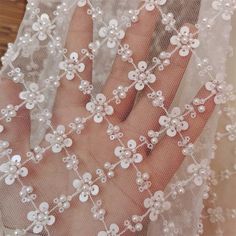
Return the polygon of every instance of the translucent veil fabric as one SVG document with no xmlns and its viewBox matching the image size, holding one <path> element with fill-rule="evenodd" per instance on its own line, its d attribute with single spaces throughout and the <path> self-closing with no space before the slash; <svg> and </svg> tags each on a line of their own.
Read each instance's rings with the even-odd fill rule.
<svg viewBox="0 0 236 236">
<path fill-rule="evenodd" d="M 236 0 L 49 0 L 28 0 L 26 12 L 15 43 L 9 45 L 8 51 L 2 59 L 1 84 L 2 88 L 13 87 L 0 98 L 0 147 L 0 235 L 41 235 L 116 236 L 120 235 L 175 236 L 223 235 L 230 236 L 236 235 L 235 219 L 236 215 L 235 196 L 236 153 L 235 144 L 236 140 L 235 75 L 235 68 L 232 42 L 233 14 L 236 8 Z M 120 124 L 111 118 L 122 104 L 132 102 L 131 93 L 137 92 L 134 104 L 135 109 L 146 95 L 142 112 L 128 126 L 136 131 L 131 138 Z M 88 17 L 93 21 L 92 39 L 85 45 L 78 47 L 76 41 L 67 41 L 71 34 L 71 23 L 84 25 L 87 18 L 80 17 L 73 21 L 76 13 L 82 9 L 86 9 Z M 187 131 L 198 127 L 199 117 L 201 121 L 207 120 L 207 109 L 212 109 L 208 103 L 213 103 L 215 108 L 206 125 L 201 127 L 201 135 L 192 139 Z M 86 97 L 85 111 L 79 116 L 74 105 L 68 102 L 77 93 Z M 168 84 L 168 92 L 176 87 L 175 77 L 183 77 L 176 93 L 171 93 L 169 100 L 174 99 L 171 107 L 165 108 L 166 94 L 159 87 L 164 88 Z M 149 154 L 162 149 L 162 140 L 171 140 L 169 148 L 161 152 L 161 157 Z M 90 29 L 88 23 L 78 35 L 72 32 L 73 38 L 80 41 Z M 91 82 L 85 80 L 87 62 L 92 63 Z M 107 95 L 103 89 L 115 73 L 115 82 Z M 164 111 L 160 117 L 153 118 L 153 110 L 146 110 L 147 106 Z M 154 167 L 152 172 L 146 171 L 145 160 Z M 59 109 L 57 103 L 58 93 L 62 101 L 63 107 Z M 145 20 L 143 31 L 146 35 L 136 26 Z M 144 133 L 139 132 L 144 125 L 151 128 Z M 179 166 L 175 171 L 170 156 L 174 163 L 179 161 Z M 122 61 L 117 69 L 112 65 L 118 60 Z M 28 144 L 24 142 L 25 132 L 29 135 Z M 126 115 L 121 112 L 119 120 L 127 119 Z M 91 142 L 91 150 L 82 150 Z M 100 150 L 99 157 L 93 154 L 96 149 Z M 97 127 L 103 127 L 104 133 L 97 131 Z M 85 153 L 90 153 L 86 160 L 82 158 Z M 59 119 L 53 119 L 54 114 L 59 114 Z M 67 108 L 66 113 L 60 113 L 63 108 Z M 106 139 L 107 146 L 100 140 Z M 159 125 L 157 131 L 153 122 Z M 154 157 L 163 161 L 155 162 Z M 116 178 L 124 178 L 121 183 Z M 92 135 L 86 135 L 94 129 Z M 74 117 L 70 121 L 66 117 Z M 144 157 L 147 152 L 150 156 Z M 127 203 L 129 197 L 132 201 Z"/>
</svg>

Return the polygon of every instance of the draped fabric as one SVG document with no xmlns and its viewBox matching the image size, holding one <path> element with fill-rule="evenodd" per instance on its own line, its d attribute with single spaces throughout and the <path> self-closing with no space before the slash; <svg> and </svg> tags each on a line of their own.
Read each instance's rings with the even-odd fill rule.
<svg viewBox="0 0 236 236">
<path fill-rule="evenodd" d="M 236 215 L 235 196 L 236 152 L 235 63 L 235 18 L 236 0 L 49 0 L 28 0 L 25 14 L 16 41 L 9 44 L 8 50 L 2 58 L 0 96 L 0 235 L 21 235 L 116 236 L 120 235 L 175 236 L 223 235 L 232 236 L 236 234 L 235 221 Z"/>
</svg>

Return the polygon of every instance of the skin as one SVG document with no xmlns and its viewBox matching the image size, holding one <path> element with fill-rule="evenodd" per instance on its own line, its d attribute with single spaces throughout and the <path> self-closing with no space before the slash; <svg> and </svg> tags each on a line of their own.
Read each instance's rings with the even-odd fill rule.
<svg viewBox="0 0 236 236">
<path fill-rule="evenodd" d="M 143 201 L 147 195 L 139 193 L 135 185 L 135 176 L 133 168 L 126 170 L 118 168 L 114 179 L 101 186 L 99 196 L 103 202 L 103 206 L 107 211 L 107 224 L 116 223 L 122 227 L 124 219 L 134 214 L 142 214 L 145 210 L 143 206 Z M 27 165 L 30 175 L 23 180 L 26 185 L 32 184 L 39 196 L 35 201 L 38 206 L 43 200 L 51 203 L 53 199 L 63 193 L 73 193 L 72 181 L 75 177 L 72 171 L 67 171 L 61 160 L 64 154 L 55 154 L 48 152 L 42 162 L 36 165 L 32 164 Z M 119 124 L 125 135 L 123 139 L 124 143 L 131 138 L 136 140 L 150 129 L 159 130 L 158 119 L 163 114 L 163 110 L 152 107 L 146 96 L 147 90 L 143 91 L 138 102 L 134 104 L 136 91 L 132 88 L 126 99 L 119 106 L 114 106 L 115 112 L 109 119 L 112 123 Z M 81 135 L 72 134 L 73 144 L 70 153 L 78 153 L 80 161 L 79 172 L 83 173 L 87 171 L 94 173 L 98 167 L 102 168 L 106 161 L 114 162 L 113 152 L 118 142 L 111 142 L 106 134 L 106 121 L 99 125 L 89 121 Z M 150 174 L 152 183 L 151 191 L 163 190 L 182 163 L 183 157 L 181 150 L 177 145 L 179 137 L 172 138 L 165 136 L 151 153 L 143 148 L 141 152 L 145 159 L 139 167 Z M 62 214 L 56 213 L 56 222 L 50 229 L 52 235 L 62 236 L 67 235 L 74 236 L 95 235 L 103 229 L 101 223 L 94 220 L 90 211 L 91 203 L 82 204 L 78 198 L 73 200 L 71 207 Z M 77 116 L 87 115 L 88 113 L 85 109 L 85 105 L 89 98 L 78 91 L 79 80 L 68 81 L 63 79 L 57 95 L 53 113 L 53 121 L 54 127 L 59 124 L 69 124 Z M 129 28 L 122 43 L 129 43 L 134 53 L 133 57 L 135 63 L 146 59 L 152 40 L 152 35 L 156 24 L 160 19 L 157 11 L 150 12 L 142 11 L 139 22 L 135 23 L 133 27 Z M 2 181 L 0 188 L 5 194 L 0 194 L 0 205 L 4 218 L 4 224 L 9 227 L 23 228 L 30 223 L 26 219 L 26 215 L 32 208 L 23 206 L 18 197 L 20 186 L 16 184 L 7 188 Z M 166 99 L 165 103 L 166 107 L 170 106 L 174 98 L 191 56 L 182 57 L 176 52 L 171 59 L 171 65 L 161 72 L 155 72 L 158 79 L 156 83 L 152 85 L 154 89 L 162 90 Z M 86 7 L 76 9 L 72 20 L 66 46 L 69 52 L 76 51 L 87 47 L 88 43 L 92 41 L 92 20 L 86 13 Z M 18 115 L 11 124 L 6 125 L 7 135 L 15 154 L 21 154 L 23 158 L 29 147 L 30 121 L 27 109 L 22 109 Z M 102 91 L 107 97 L 111 96 L 113 90 L 119 85 L 125 86 L 131 84 L 126 75 L 133 67 L 127 63 L 123 62 L 118 56 L 115 61 L 110 75 Z M 182 134 L 189 136 L 193 142 L 197 139 L 214 109 L 214 103 L 211 98 L 206 104 L 206 112 L 197 116 L 194 120 L 189 117 L 185 118 L 191 127 Z M 19 104 L 18 92 L 22 89 L 17 85 L 7 80 L 2 80 L 0 87 L 0 107 L 4 107 L 8 104 Z M 86 69 L 81 76 L 85 79 L 91 80 L 92 61 L 85 61 Z M 206 97 L 208 93 L 203 87 L 196 96 L 201 97 Z M 78 24 L 82 18 L 84 24 Z M 194 26 L 189 26 L 194 32 Z M 133 235 L 129 232 L 124 235 Z M 14 215 L 10 214 L 14 210 Z M 70 90 L 70 96 L 67 95 Z M 21 129 L 19 134 L 19 126 Z"/>
</svg>

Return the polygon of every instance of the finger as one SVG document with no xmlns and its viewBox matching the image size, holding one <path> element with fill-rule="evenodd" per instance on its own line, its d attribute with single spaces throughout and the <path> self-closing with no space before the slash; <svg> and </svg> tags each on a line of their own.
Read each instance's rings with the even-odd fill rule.
<svg viewBox="0 0 236 236">
<path fill-rule="evenodd" d="M 158 90 L 162 91 L 163 95 L 165 99 L 164 104 L 165 108 L 168 109 L 172 103 L 174 99 L 178 89 L 186 70 L 191 57 L 191 51 L 187 56 L 183 57 L 179 55 L 179 50 L 176 50 L 170 59 L 170 65 L 166 67 L 163 71 L 157 71 L 155 74 L 158 80 L 153 84 L 151 86 L 153 90 L 158 91 Z M 147 94 L 152 92 L 150 88 L 146 87 L 139 101 L 132 110 L 132 111 L 127 118 L 125 122 L 129 128 L 135 127 L 136 132 L 140 134 L 144 133 L 151 129 L 158 129 L 159 127 L 157 120 L 160 115 L 163 115 L 164 111 L 163 109 L 152 106 L 151 103 L 152 101 L 148 98 Z M 188 25 L 191 32 L 195 32 L 196 28 L 192 25 Z M 173 45 L 169 45 L 168 52 L 175 50 L 175 48 Z M 145 125 L 140 126 L 140 123 Z M 139 117 L 139 119 L 136 118 Z"/>
<path fill-rule="evenodd" d="M 88 44 L 92 41 L 93 34 L 92 32 L 93 28 L 92 25 L 93 25 L 91 17 L 87 13 L 87 7 L 80 8 L 76 8 L 69 27 L 68 36 L 66 44 L 66 48 L 68 49 L 68 58 L 72 52 L 80 53 L 81 49 L 85 49 L 88 48 Z M 77 106 L 84 102 L 84 100 L 89 99 L 81 92 L 80 92 L 78 88 L 80 84 L 80 80 L 77 76 L 72 80 L 68 80 L 65 75 L 61 81 L 61 85 L 59 89 L 58 88 L 57 99 L 55 105 L 55 109 L 62 109 L 69 106 Z M 84 71 L 80 75 L 82 79 L 91 81 L 92 64 L 90 59 L 86 58 L 82 62 L 85 66 Z M 78 60 L 83 57 L 80 54 Z M 68 91 L 70 95 L 68 97 Z"/>
<path fill-rule="evenodd" d="M 158 179 L 154 184 L 153 188 L 164 189 L 169 182 L 172 177 L 178 169 L 184 159 L 183 156 L 182 150 L 177 144 L 180 139 L 179 135 L 173 138 L 165 136 L 155 148 L 151 154 L 149 158 L 146 159 L 147 165 L 151 167 L 152 170 L 155 175 L 153 178 Z M 203 113 L 197 113 L 197 117 L 194 119 L 189 116 L 187 116 L 185 120 L 189 123 L 189 129 L 182 133 L 184 137 L 189 136 L 192 144 L 194 143 L 199 136 L 203 130 L 206 124 L 213 112 L 215 107 L 215 104 L 212 98 L 205 103 L 206 111 Z M 199 98 L 204 98 L 208 96 L 209 92 L 202 88 L 196 97 Z"/>
<path fill-rule="evenodd" d="M 141 10 L 139 21 L 132 26 L 127 30 L 126 35 L 124 39 L 121 43 L 123 45 L 128 44 L 133 52 L 133 57 L 135 65 L 140 61 L 146 59 L 152 42 L 152 38 L 154 30 L 159 18 L 159 12 L 156 10 L 152 12 L 148 12 L 144 10 Z M 128 72 L 134 70 L 133 65 L 127 62 L 122 61 L 121 57 L 117 56 L 113 65 L 111 73 L 105 86 L 103 91 L 107 96 L 111 96 L 113 90 L 120 85 L 124 87 L 128 86 L 133 82 L 128 79 Z M 131 108 L 132 108 L 136 93 L 136 90 L 132 87 L 127 94 L 127 96 L 116 108 L 116 115 L 120 120 L 124 120 Z"/>
</svg>

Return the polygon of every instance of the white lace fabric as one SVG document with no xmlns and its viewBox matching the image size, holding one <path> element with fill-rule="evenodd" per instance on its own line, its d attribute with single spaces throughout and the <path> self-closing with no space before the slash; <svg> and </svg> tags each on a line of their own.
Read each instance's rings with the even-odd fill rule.
<svg viewBox="0 0 236 236">
<path fill-rule="evenodd" d="M 28 0 L 26 14 L 21 26 L 16 42 L 9 45 L 8 51 L 2 59 L 3 67 L 1 71 L 2 79 L 21 86 L 18 96 L 21 101 L 18 105 L 11 101 L 0 109 L 0 195 L 2 218 L 2 235 L 60 235 L 56 228 L 63 228 L 63 220 L 83 205 L 85 211 L 90 211 L 96 226 L 100 225 L 97 236 L 139 235 L 162 235 L 166 236 L 185 235 L 220 235 L 233 236 L 236 230 L 232 222 L 236 215 L 236 209 L 231 192 L 221 187 L 230 183 L 235 186 L 234 176 L 236 172 L 235 152 L 236 128 L 235 91 L 226 74 L 226 59 L 233 53 L 230 46 L 231 19 L 236 8 L 236 0 L 181 0 L 150 0 L 140 1 L 70 0 L 50 1 Z M 124 130 L 111 119 L 119 105 L 125 102 L 132 90 L 142 93 L 146 88 L 149 105 L 164 112 L 156 121 L 161 128 L 157 130 L 152 129 L 135 139 L 128 137 Z M 164 172 L 163 179 L 168 179 L 165 189 L 150 190 L 157 180 L 141 167 L 146 160 L 140 148 L 145 147 L 150 152 L 159 146 L 162 136 L 175 139 L 184 157 L 184 161 L 169 182 L 169 172 Z M 75 143 L 72 135 L 82 135 L 86 133 L 88 122 L 103 127 L 104 131 L 114 148 L 113 162 L 105 162 L 94 171 L 85 169 L 80 159 L 80 150 L 74 154 L 71 149 Z M 109 186 L 116 185 L 117 172 L 123 175 L 132 169 L 134 175 L 128 184 L 131 189 L 135 188 L 138 196 L 144 196 L 141 204 L 144 210 L 142 214 L 134 212 L 119 222 L 112 221 L 114 218 L 106 208 L 101 193 L 114 194 L 109 192 Z M 62 123 L 56 124 L 52 123 L 54 101 L 58 90 L 64 81 L 68 83 L 79 80 L 78 92 L 83 96 L 89 96 L 90 100 L 85 104 L 86 114 L 76 117 L 67 124 Z M 144 11 L 151 14 L 155 11 L 159 12 L 160 18 L 153 36 L 151 49 L 139 62 L 134 59 L 139 51 L 132 51 L 132 45 L 122 43 L 127 31 L 140 21 L 140 16 Z M 159 79 L 156 72 L 167 71 L 176 52 L 181 59 L 192 55 L 177 95 L 171 108 L 166 110 L 166 100 L 164 91 L 156 89 L 155 84 Z M 88 7 L 87 13 L 93 20 L 93 40 L 84 48 L 77 50 L 65 47 L 69 24 L 76 9 Z M 30 113 L 31 138 L 30 143 L 31 149 L 20 155 L 17 150 L 12 149 L 9 130 L 17 117 L 22 114 L 22 109 L 25 114 Z M 108 96 L 102 93 L 102 87 L 110 73 L 115 56 L 120 57 L 131 68 L 127 74 L 127 82 L 111 89 L 112 93 Z M 217 107 L 213 115 L 196 142 L 184 134 L 191 128 L 189 120 L 204 117 L 211 99 Z M 48 178 L 40 175 L 42 182 L 48 182 L 47 187 L 41 185 L 33 175 L 38 175 L 48 152 L 53 153 L 63 163 Z M 93 79 L 92 83 L 82 77 L 86 67 L 86 60 L 93 61 Z M 56 178 L 63 180 L 71 179 L 64 183 L 64 189 L 53 187 Z M 20 140 L 20 131 L 24 126 L 13 130 L 15 136 Z M 201 87 L 205 92 L 195 96 Z M 82 218 L 78 224 L 86 224 L 86 220 Z M 153 121 L 147 117 L 146 123 Z M 227 154 L 224 148 L 227 142 Z M 48 197 L 52 193 L 55 199 Z M 127 198 L 125 192 L 122 198 Z M 19 215 L 22 220 L 18 223 Z M 6 232 L 6 228 L 13 229 Z M 78 231 L 76 235 L 83 235 Z"/>
</svg>

